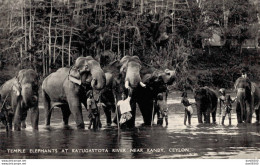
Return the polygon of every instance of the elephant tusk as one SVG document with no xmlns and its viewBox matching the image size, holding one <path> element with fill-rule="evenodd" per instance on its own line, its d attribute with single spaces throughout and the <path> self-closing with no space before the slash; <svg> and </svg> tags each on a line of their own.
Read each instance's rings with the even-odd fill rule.
<svg viewBox="0 0 260 165">
<path fill-rule="evenodd" d="M 147 85 L 142 82 L 140 82 L 140 85 L 143 87 L 147 87 L 145 86 Z"/>
<path fill-rule="evenodd" d="M 128 90 L 129 86 L 129 81 L 125 81 L 125 88 L 127 88 Z"/>
<path fill-rule="evenodd" d="M 94 89 L 96 86 L 96 82 L 97 84 L 96 79 L 92 79 L 91 84 L 91 85 Z"/>
</svg>

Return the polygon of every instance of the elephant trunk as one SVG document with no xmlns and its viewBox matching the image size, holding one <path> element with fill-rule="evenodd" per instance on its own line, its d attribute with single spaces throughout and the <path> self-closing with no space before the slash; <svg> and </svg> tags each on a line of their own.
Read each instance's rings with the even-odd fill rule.
<svg viewBox="0 0 260 165">
<path fill-rule="evenodd" d="M 92 76 L 92 78 L 91 85 L 93 89 L 100 90 L 104 88 L 106 83 L 106 80 L 105 75 L 102 69 L 100 68 L 93 68 L 91 72 Z"/>
<path fill-rule="evenodd" d="M 21 93 L 23 101 L 24 102 L 26 106 L 32 106 L 36 104 L 37 102 L 38 104 L 38 91 L 33 91 L 32 84 L 27 83 L 27 84 L 22 85 L 22 89 Z"/>
<path fill-rule="evenodd" d="M 21 126 L 22 110 L 22 102 L 21 104 L 22 100 L 22 96 L 18 96 L 17 99 L 17 105 L 15 110 L 14 119 L 14 130 L 19 131 L 21 130 Z"/>
<path fill-rule="evenodd" d="M 31 111 L 31 121 L 32 127 L 34 130 L 38 130 L 39 115 L 39 112 L 38 105 L 30 109 Z"/>
<path fill-rule="evenodd" d="M 133 69 L 128 69 L 127 73 L 126 74 L 125 80 L 127 83 L 127 81 L 129 82 L 129 86 L 133 88 L 138 87 L 136 86 L 140 85 L 141 79 L 140 75 L 139 70 Z"/>
<path fill-rule="evenodd" d="M 241 114 L 240 112 L 241 116 L 241 120 L 242 122 L 245 120 L 245 116 L 246 112 L 245 114 L 246 108 L 245 98 L 246 94 L 244 89 L 243 91 L 243 88 L 239 88 L 237 92 L 237 101 L 240 105 Z"/>
</svg>

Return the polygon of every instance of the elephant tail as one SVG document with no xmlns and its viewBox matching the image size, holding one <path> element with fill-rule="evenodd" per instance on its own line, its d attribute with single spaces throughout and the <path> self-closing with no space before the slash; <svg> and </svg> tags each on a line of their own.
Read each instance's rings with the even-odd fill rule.
<svg viewBox="0 0 260 165">
<path fill-rule="evenodd" d="M 51 110 L 51 100 L 47 93 L 46 93 L 44 89 L 42 91 L 43 100 L 44 108 L 50 110 Z"/>
</svg>

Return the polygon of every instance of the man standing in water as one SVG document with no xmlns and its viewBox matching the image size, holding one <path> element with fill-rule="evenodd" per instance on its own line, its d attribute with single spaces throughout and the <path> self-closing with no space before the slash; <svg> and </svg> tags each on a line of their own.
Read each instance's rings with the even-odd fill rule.
<svg viewBox="0 0 260 165">
<path fill-rule="evenodd" d="M 89 98 L 87 100 L 87 108 L 90 112 L 88 118 L 89 116 L 90 122 L 88 129 L 91 129 L 92 123 L 93 125 L 97 117 L 98 118 L 98 122 L 97 120 L 98 123 L 95 123 L 94 128 L 96 125 L 97 124 L 100 129 L 102 126 L 100 119 L 100 114 L 99 110 L 97 106 L 96 100 L 94 99 L 92 91 L 89 94 Z M 95 127 L 94 129 L 96 129 Z"/>
<path fill-rule="evenodd" d="M 224 121 L 227 114 L 228 115 L 229 121 L 229 125 L 231 125 L 231 119 L 232 103 L 237 99 L 232 100 L 230 95 L 228 95 L 226 94 L 226 90 L 223 88 L 222 87 L 219 91 L 219 93 L 222 95 L 219 97 L 220 109 L 220 113 L 222 117 L 222 121 L 221 124 L 224 125 Z"/>
<path fill-rule="evenodd" d="M 184 108 L 185 112 L 184 121 L 184 125 L 186 125 L 187 118 L 188 116 L 188 122 L 190 126 L 191 124 L 191 115 L 192 115 L 189 109 L 190 106 L 192 105 L 189 101 L 187 97 L 187 93 L 185 90 L 182 94 L 182 98 L 181 103 L 184 105 L 185 109 Z"/>
</svg>

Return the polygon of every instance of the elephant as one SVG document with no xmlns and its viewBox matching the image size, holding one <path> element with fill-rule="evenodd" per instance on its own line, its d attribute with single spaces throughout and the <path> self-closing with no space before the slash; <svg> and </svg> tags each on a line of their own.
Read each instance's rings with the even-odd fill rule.
<svg viewBox="0 0 260 165">
<path fill-rule="evenodd" d="M 105 104 L 104 111 L 106 115 L 107 121 L 107 125 L 110 126 L 112 122 L 111 117 L 111 111 L 115 112 L 114 111 L 116 107 L 116 102 L 121 99 L 121 94 L 124 92 L 128 92 L 130 96 L 139 86 L 145 85 L 141 83 L 141 75 L 140 77 L 141 63 L 139 57 L 135 56 L 128 56 L 128 55 L 123 57 L 120 61 L 116 60 L 112 62 L 108 65 L 104 67 L 105 74 L 106 78 L 106 86 L 101 95 L 101 102 Z M 135 105 L 136 103 L 134 97 L 131 96 L 130 104 L 132 105 L 134 111 L 132 111 L 132 115 L 135 115 Z"/>
<path fill-rule="evenodd" d="M 204 122 L 206 123 L 210 123 L 210 112 L 212 116 L 213 123 L 216 123 L 216 115 L 218 99 L 216 92 L 212 89 L 208 87 L 201 87 L 194 90 L 194 96 L 196 104 L 198 120 L 199 123 L 203 123 L 202 118 L 202 114 L 204 117 Z"/>
<path fill-rule="evenodd" d="M 97 100 L 100 96 L 100 91 L 105 87 L 106 81 L 104 72 L 101 68 L 99 63 L 90 56 L 86 57 L 78 57 L 75 62 L 74 66 L 70 68 L 61 68 L 56 71 L 45 78 L 42 84 L 43 103 L 45 111 L 45 123 L 46 127 L 50 127 L 50 121 L 52 110 L 54 106 L 60 107 L 62 112 L 63 118 L 63 122 L 64 126 L 68 126 L 69 117 L 72 112 L 78 129 L 84 129 L 85 127 L 82 114 L 82 110 L 81 103 L 87 108 L 87 93 L 89 90 L 93 90 L 94 98 Z"/>
<path fill-rule="evenodd" d="M 151 125 L 152 120 L 154 119 L 154 115 L 159 113 L 159 110 L 165 108 L 160 106 L 164 106 L 167 105 L 167 99 L 169 90 L 168 89 L 168 85 L 172 85 L 175 81 L 176 80 L 177 72 L 176 70 L 171 70 L 167 69 L 163 70 L 151 69 L 152 68 L 147 69 L 149 70 L 148 73 L 146 67 L 142 72 L 142 82 L 147 86 L 144 88 L 139 88 L 136 93 L 136 98 L 138 105 L 143 117 L 144 123 L 144 125 Z M 163 97 L 163 104 L 159 104 L 159 106 L 158 106 L 154 106 L 157 105 L 157 97 L 159 93 L 161 93 Z"/>
<path fill-rule="evenodd" d="M 116 61 L 112 62 L 107 66 L 104 69 L 106 77 L 106 86 L 101 96 L 102 102 L 106 105 L 105 109 L 105 113 L 107 117 L 107 122 L 109 126 L 111 122 L 111 113 L 115 108 L 115 102 L 121 98 L 121 94 L 126 90 L 128 85 L 130 88 L 130 93 L 131 97 L 130 101 L 132 117 L 129 121 L 126 122 L 126 127 L 131 128 L 135 127 L 136 104 L 138 104 L 140 110 L 143 117 L 144 123 L 146 125 L 151 125 L 153 106 L 153 100 L 157 101 L 156 100 L 158 94 L 163 92 L 167 92 L 167 85 L 171 85 L 175 81 L 176 75 L 176 71 L 167 69 L 165 71 L 161 71 L 153 68 L 142 68 L 140 59 L 136 56 L 125 56 L 119 61 L 121 62 Z"/>
<path fill-rule="evenodd" d="M 31 116 L 31 122 L 33 130 L 38 130 L 39 115 L 38 102 L 38 92 L 39 86 L 38 82 L 39 78 L 37 73 L 31 69 L 23 69 L 18 72 L 17 76 L 5 82 L 0 88 L 0 93 L 1 107 L 3 107 L 2 112 L 4 111 L 6 123 L 8 124 L 9 129 L 11 129 L 14 122 L 14 130 L 19 131 L 23 128 L 26 128 L 26 124 L 25 122 L 27 115 L 27 111 L 30 110 Z M 9 105 L 7 104 L 11 104 L 11 108 Z"/>
<path fill-rule="evenodd" d="M 259 114 L 260 94 L 260 90 L 258 86 L 254 83 L 249 81 L 249 79 L 247 78 L 239 77 L 236 81 L 234 85 L 236 91 L 236 95 L 237 99 L 236 100 L 236 104 L 237 122 L 240 123 L 244 123 L 242 122 L 251 123 L 252 121 L 252 115 L 254 109 L 256 114 L 256 119 L 259 124 Z M 248 109 L 246 105 L 250 106 L 249 107 Z"/>
</svg>

